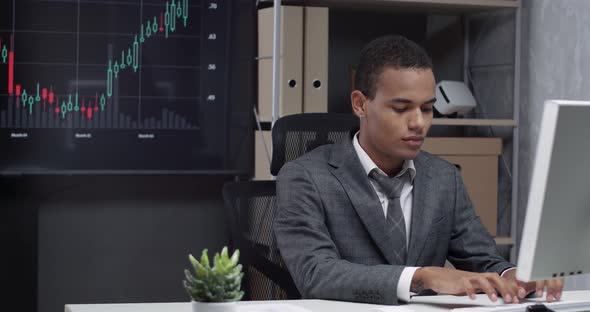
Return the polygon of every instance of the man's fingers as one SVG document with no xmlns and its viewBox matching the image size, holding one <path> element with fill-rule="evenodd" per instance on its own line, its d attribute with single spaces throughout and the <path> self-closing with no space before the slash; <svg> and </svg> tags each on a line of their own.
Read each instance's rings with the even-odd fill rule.
<svg viewBox="0 0 590 312">
<path fill-rule="evenodd" d="M 545 283 L 547 287 L 547 300 L 548 302 L 559 301 L 561 298 L 563 288 L 564 284 L 564 279 L 552 279 L 545 282 Z"/>
<path fill-rule="evenodd" d="M 463 285 L 466 295 L 470 297 L 468 298 L 475 300 L 476 298 L 475 294 L 475 290 L 469 279 L 465 278 L 460 279 L 462 280 Z"/>
<path fill-rule="evenodd" d="M 524 299 L 527 295 L 528 293 L 524 287 L 518 287 L 517 294 L 518 292 L 518 296 L 520 299 Z"/>
<path fill-rule="evenodd" d="M 491 281 L 501 294 L 503 298 L 504 302 L 509 303 L 513 302 L 514 303 L 518 303 L 518 285 L 516 280 L 510 279 L 506 279 L 499 277 L 497 274 L 491 273 L 489 274 L 485 274 L 490 281 Z"/>
<path fill-rule="evenodd" d="M 544 286 L 545 285 L 544 281 L 523 282 L 517 280 L 516 282 L 518 286 L 517 290 L 519 298 L 524 299 L 528 295 L 535 292 L 535 296 L 540 297 L 541 297 L 543 292 Z M 536 294 L 537 290 L 539 290 L 539 294 Z"/>
<path fill-rule="evenodd" d="M 507 283 L 508 288 L 509 286 L 509 290 L 513 295 L 513 303 L 519 303 L 519 302 L 518 298 L 523 298 L 527 295 L 522 295 L 522 293 L 526 293 L 525 288 L 518 285 L 520 284 L 513 282 L 509 282 L 511 283 Z"/>
<path fill-rule="evenodd" d="M 555 298 L 557 301 L 561 300 L 561 297 L 564 285 L 564 279 L 560 278 L 555 280 Z"/>
<path fill-rule="evenodd" d="M 497 300 L 497 294 L 495 289 L 492 285 L 489 280 L 491 278 L 486 274 L 481 274 L 474 277 L 476 278 L 472 280 L 472 283 L 475 283 L 482 291 L 486 293 L 492 302 L 498 301 Z"/>
<path fill-rule="evenodd" d="M 546 298 L 547 302 L 552 302 L 556 300 L 555 296 L 557 285 L 557 281 L 555 280 L 556 279 L 546 280 L 547 294 Z"/>
<path fill-rule="evenodd" d="M 535 295 L 537 298 L 541 298 L 543 296 L 543 292 L 545 287 L 545 281 L 536 281 L 535 284 L 535 288 L 536 292 Z"/>
<path fill-rule="evenodd" d="M 519 297 L 522 298 L 526 297 L 527 295 L 536 291 L 536 282 L 529 282 L 525 283 L 525 282 L 518 281 L 519 289 Z M 521 294 L 520 289 L 523 289 L 524 291 L 524 297 L 520 297 Z"/>
<path fill-rule="evenodd" d="M 511 276 L 506 277 L 502 278 L 505 282 L 509 284 L 518 298 L 523 299 L 527 296 L 527 294 L 534 290 L 534 284 L 530 286 L 530 283 L 526 283 L 517 279 L 516 278 L 512 273 Z"/>
</svg>

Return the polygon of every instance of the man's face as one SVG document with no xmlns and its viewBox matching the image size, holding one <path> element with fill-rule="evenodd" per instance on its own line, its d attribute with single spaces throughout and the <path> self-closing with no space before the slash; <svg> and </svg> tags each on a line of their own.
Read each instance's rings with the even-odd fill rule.
<svg viewBox="0 0 590 312">
<path fill-rule="evenodd" d="M 355 107 L 355 113 L 361 117 L 361 125 L 360 134 L 361 144 L 373 160 L 381 167 L 399 166 L 405 160 L 417 158 L 424 139 L 432 123 L 433 113 L 433 107 L 435 100 L 435 79 L 431 69 L 397 69 L 389 67 L 383 70 L 376 84 L 376 92 L 374 99 L 370 100 L 360 93 L 364 108 L 360 116 L 358 111 Z"/>
</svg>

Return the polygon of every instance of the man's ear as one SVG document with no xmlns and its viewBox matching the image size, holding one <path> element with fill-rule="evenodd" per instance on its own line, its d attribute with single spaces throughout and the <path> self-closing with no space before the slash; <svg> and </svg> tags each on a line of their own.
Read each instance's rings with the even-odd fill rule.
<svg viewBox="0 0 590 312">
<path fill-rule="evenodd" d="M 357 117 L 362 118 L 366 117 L 366 111 L 367 99 L 364 94 L 360 91 L 358 90 L 354 90 L 351 94 L 351 98 L 352 108 L 353 112 Z"/>
</svg>

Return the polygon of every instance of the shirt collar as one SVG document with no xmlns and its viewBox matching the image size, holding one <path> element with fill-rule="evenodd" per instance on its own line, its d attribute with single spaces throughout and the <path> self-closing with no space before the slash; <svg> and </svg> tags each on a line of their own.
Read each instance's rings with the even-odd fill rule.
<svg viewBox="0 0 590 312">
<path fill-rule="evenodd" d="M 374 162 L 360 145 L 358 138 L 358 130 L 353 137 L 353 145 L 356 152 L 363 168 L 368 177 L 368 175 L 373 169 L 377 169 L 381 174 L 386 175 Z M 397 177 L 401 176 L 408 170 L 410 171 L 410 175 L 411 179 L 410 183 L 413 183 L 414 179 L 416 175 L 416 171 L 413 160 L 405 160 L 400 171 L 396 176 Z"/>
</svg>

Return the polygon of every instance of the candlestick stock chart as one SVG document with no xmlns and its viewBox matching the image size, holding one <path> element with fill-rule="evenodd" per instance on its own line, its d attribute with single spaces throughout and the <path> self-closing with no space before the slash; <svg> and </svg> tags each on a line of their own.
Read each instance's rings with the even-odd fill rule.
<svg viewBox="0 0 590 312">
<path fill-rule="evenodd" d="M 55 1 L 13 0 L 0 3 L 0 145 L 4 155 L 0 160 L 0 172 L 9 173 L 112 171 L 203 171 L 228 169 L 224 154 L 227 143 L 225 128 L 227 111 L 228 35 L 229 9 L 223 1 L 199 0 L 121 0 L 117 1 L 71 0 Z"/>
</svg>

